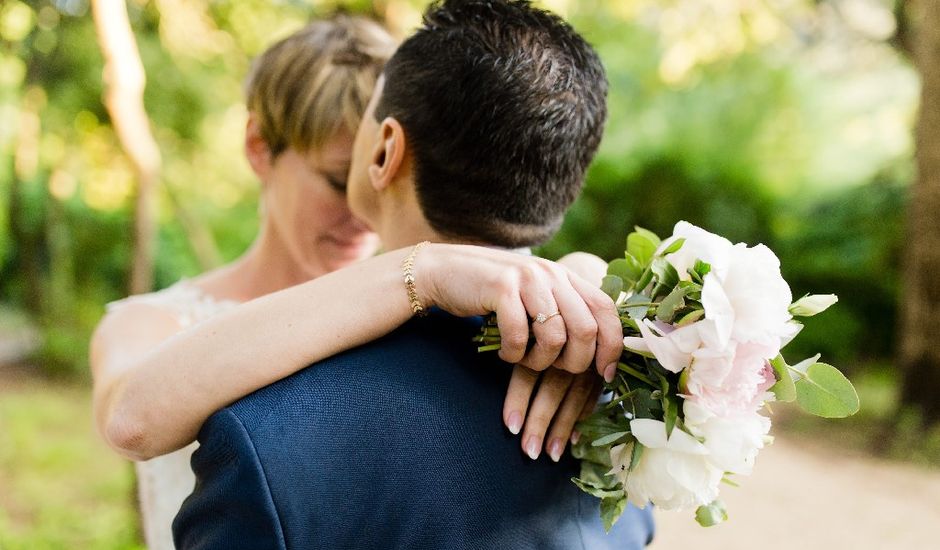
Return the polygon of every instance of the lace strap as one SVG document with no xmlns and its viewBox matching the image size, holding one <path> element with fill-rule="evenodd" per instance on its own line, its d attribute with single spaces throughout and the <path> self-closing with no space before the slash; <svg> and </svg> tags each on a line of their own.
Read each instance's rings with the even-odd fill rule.
<svg viewBox="0 0 940 550">
<path fill-rule="evenodd" d="M 107 311 L 111 312 L 126 306 L 136 304 L 143 304 L 155 307 L 174 314 L 182 329 L 203 321 L 221 312 L 238 305 L 236 301 L 226 300 L 218 300 L 185 280 L 181 281 L 165 289 L 151 293 L 132 296 L 107 304 Z"/>
</svg>

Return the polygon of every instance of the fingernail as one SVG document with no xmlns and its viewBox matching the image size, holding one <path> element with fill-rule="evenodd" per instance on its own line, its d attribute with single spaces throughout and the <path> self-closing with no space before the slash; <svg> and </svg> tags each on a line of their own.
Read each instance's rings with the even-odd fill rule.
<svg viewBox="0 0 940 550">
<path fill-rule="evenodd" d="M 540 443 L 539 438 L 535 436 L 531 436 L 526 447 L 526 453 L 532 460 L 536 460 L 540 453 Z"/>
<path fill-rule="evenodd" d="M 615 376 L 617 365 L 616 363 L 612 363 L 606 367 L 604 373 L 604 377 L 605 381 L 609 383 L 613 381 Z"/>
<path fill-rule="evenodd" d="M 573 445 L 578 443 L 579 440 L 581 435 L 577 430 L 576 430 L 572 432 L 570 440 Z"/>
<path fill-rule="evenodd" d="M 560 439 L 555 438 L 551 443 L 549 447 L 549 455 L 554 462 L 558 462 L 560 459 L 562 451 L 562 445 Z"/>
<path fill-rule="evenodd" d="M 511 433 L 518 436 L 522 426 L 522 418 L 521 414 L 517 411 L 513 411 L 509 416 L 507 426 Z"/>
</svg>

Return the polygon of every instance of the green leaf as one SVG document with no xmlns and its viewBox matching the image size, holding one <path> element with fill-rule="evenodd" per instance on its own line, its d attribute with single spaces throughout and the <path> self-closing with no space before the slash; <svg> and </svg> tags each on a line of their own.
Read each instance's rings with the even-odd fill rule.
<svg viewBox="0 0 940 550">
<path fill-rule="evenodd" d="M 678 416 L 678 406 L 675 400 L 671 399 L 667 396 L 662 399 L 664 411 L 664 420 L 667 434 L 667 438 L 671 437 L 672 432 L 675 427 Z"/>
<path fill-rule="evenodd" d="M 609 418 L 606 411 L 598 411 L 576 424 L 576 428 L 582 435 L 590 439 L 601 437 L 619 431 L 627 431 L 629 428 L 629 422 L 624 419 L 621 424 Z"/>
<path fill-rule="evenodd" d="M 808 367 L 803 377 L 796 384 L 796 399 L 801 408 L 808 413 L 825 418 L 843 418 L 855 414 L 859 409 L 859 400 L 855 389 L 850 382 L 839 370 L 832 366 L 824 363 L 816 363 Z"/>
<path fill-rule="evenodd" d="M 641 388 L 636 390 L 635 395 L 631 398 L 632 410 L 635 418 L 654 418 L 653 411 L 660 408 L 660 402 L 652 397 L 650 389 Z"/>
<path fill-rule="evenodd" d="M 684 326 L 693 323 L 704 317 L 705 313 L 704 309 L 694 309 L 694 310 L 686 314 L 679 319 L 676 323 L 677 326 Z"/>
<path fill-rule="evenodd" d="M 679 250 L 684 245 L 686 238 L 680 238 L 670 244 L 662 253 L 663 256 L 673 253 Z"/>
<path fill-rule="evenodd" d="M 622 514 L 628 502 L 625 495 L 620 497 L 615 497 L 605 498 L 601 500 L 600 508 L 601 518 L 604 524 L 605 532 L 609 532 L 612 527 L 617 521 Z"/>
<path fill-rule="evenodd" d="M 636 227 L 637 231 L 629 234 L 627 241 L 627 248 L 626 253 L 632 256 L 638 261 L 640 265 L 647 265 L 652 258 L 659 244 L 659 240 L 657 236 L 646 230 L 642 230 Z"/>
<path fill-rule="evenodd" d="M 642 444 L 636 441 L 633 445 L 631 452 L 631 461 L 628 469 L 632 472 L 636 468 L 640 461 L 642 457 L 643 451 L 645 448 Z"/>
<path fill-rule="evenodd" d="M 711 265 L 707 263 L 700 260 L 696 260 L 692 270 L 698 275 L 700 279 L 704 279 L 704 278 L 711 270 Z"/>
<path fill-rule="evenodd" d="M 625 258 L 613 260 L 608 266 L 607 275 L 615 275 L 621 278 L 627 284 L 634 284 L 640 277 L 645 269 L 632 255 L 627 255 Z"/>
<path fill-rule="evenodd" d="M 638 321 L 647 317 L 651 301 L 650 297 L 640 294 L 636 294 L 629 297 L 625 302 L 627 314 L 633 319 Z"/>
<path fill-rule="evenodd" d="M 599 438 L 595 440 L 591 443 L 592 446 L 597 447 L 608 445 L 618 441 L 626 436 L 630 435 L 630 432 L 626 431 L 621 431 L 619 432 L 615 432 Z"/>
<path fill-rule="evenodd" d="M 610 458 L 610 449 L 600 449 L 596 447 L 592 447 L 579 441 L 575 447 L 580 447 L 588 450 L 580 456 L 574 456 L 581 461 L 581 475 L 577 476 L 582 480 L 590 483 L 596 487 L 605 487 L 611 490 L 621 482 L 615 476 L 606 474 L 613 468 Z"/>
<path fill-rule="evenodd" d="M 661 321 L 669 323 L 673 321 L 676 311 L 685 306 L 684 298 L 686 294 L 686 289 L 680 286 L 676 286 L 661 302 L 657 309 L 656 318 Z"/>
<path fill-rule="evenodd" d="M 624 280 L 620 277 L 616 275 L 606 275 L 602 281 L 601 290 L 615 301 L 618 299 L 624 287 Z"/>
<path fill-rule="evenodd" d="M 664 293 L 671 292 L 674 287 L 679 283 L 679 276 L 674 266 L 662 257 L 653 258 L 651 265 L 651 270 L 656 276 L 657 283 L 652 294 L 654 297 Z"/>
<path fill-rule="evenodd" d="M 575 477 L 570 480 L 583 491 L 595 497 L 603 499 L 612 497 L 615 498 L 623 496 L 623 489 L 609 489 L 601 487 L 598 487 L 581 479 Z"/>
<path fill-rule="evenodd" d="M 707 505 L 699 506 L 695 513 L 696 520 L 701 526 L 706 527 L 717 525 L 728 519 L 728 515 L 723 502 L 716 499 Z"/>
<path fill-rule="evenodd" d="M 797 397 L 796 389 L 791 374 L 790 376 L 789 368 L 781 354 L 770 361 L 777 381 L 770 389 L 775 395 L 777 401 L 786 402 L 793 402 Z"/>
</svg>

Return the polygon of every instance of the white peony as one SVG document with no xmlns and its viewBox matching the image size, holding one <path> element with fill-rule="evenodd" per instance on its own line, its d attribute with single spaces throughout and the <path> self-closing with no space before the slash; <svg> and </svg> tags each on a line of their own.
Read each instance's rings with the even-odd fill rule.
<svg viewBox="0 0 940 550">
<path fill-rule="evenodd" d="M 661 253 L 678 239 L 685 239 L 683 246 L 676 252 L 669 254 L 665 257 L 677 270 L 682 280 L 689 280 L 688 269 L 693 268 L 696 260 L 700 260 L 711 265 L 712 271 L 722 276 L 727 269 L 730 251 L 733 245 L 729 240 L 684 221 L 680 221 L 674 226 L 673 235 L 663 241 L 656 253 Z"/>
<path fill-rule="evenodd" d="M 705 277 L 702 293 L 702 303 L 705 309 L 705 318 L 715 322 L 720 344 L 725 345 L 730 339 L 739 342 L 754 342 L 779 348 L 785 338 L 792 337 L 793 329 L 789 322 L 792 318 L 788 310 L 792 297 L 790 289 L 780 272 L 779 260 L 770 249 L 763 245 L 748 247 L 742 243 L 733 246 L 730 252 L 727 272 L 722 276 L 716 273 L 710 273 Z"/>
<path fill-rule="evenodd" d="M 771 424 L 769 419 L 753 411 L 741 411 L 725 416 L 718 416 L 703 406 L 691 400 L 686 400 L 683 406 L 685 426 L 697 437 L 704 438 L 703 446 L 707 449 L 709 462 L 721 471 L 744 475 L 750 475 L 759 450 L 763 448 L 767 439 Z"/>
<path fill-rule="evenodd" d="M 647 419 L 638 419 L 631 422 L 631 430 L 634 436 L 645 448 L 638 464 L 632 472 L 628 470 L 633 443 L 618 445 L 611 449 L 613 468 L 610 473 L 617 476 L 623 485 L 630 502 L 639 507 L 644 507 L 649 501 L 665 510 L 679 510 L 710 503 L 717 497 L 723 472 L 708 461 L 708 451 L 704 445 L 688 434 L 676 428 L 667 440 L 665 425 L 662 421 Z"/>
</svg>

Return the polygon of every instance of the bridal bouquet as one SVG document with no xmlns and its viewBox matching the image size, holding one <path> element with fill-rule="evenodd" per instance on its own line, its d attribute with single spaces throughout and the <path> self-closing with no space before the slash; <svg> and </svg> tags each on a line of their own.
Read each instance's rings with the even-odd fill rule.
<svg viewBox="0 0 940 550">
<path fill-rule="evenodd" d="M 623 326 L 624 346 L 615 380 L 606 387 L 608 397 L 591 416 L 577 426 L 583 437 L 571 451 L 581 462 L 581 475 L 572 481 L 584 491 L 601 499 L 601 517 L 608 531 L 629 503 L 642 507 L 651 502 L 665 511 L 696 508 L 696 520 L 705 527 L 728 519 L 718 495 L 721 482 L 736 485 L 731 476 L 750 474 L 759 450 L 771 442 L 769 418 L 761 413 L 771 401 L 796 401 L 805 412 L 829 418 L 850 416 L 858 410 L 858 397 L 851 383 L 833 366 L 818 362 L 819 354 L 790 366 L 780 352 L 803 328 L 795 318 L 816 315 L 837 301 L 834 295 L 808 295 L 792 303 L 791 289 L 781 275 L 779 260 L 767 246 L 738 244 L 682 221 L 664 242 L 652 232 L 639 228 L 628 236 L 625 257 L 610 262 L 602 287 L 616 302 Z"/>
</svg>

